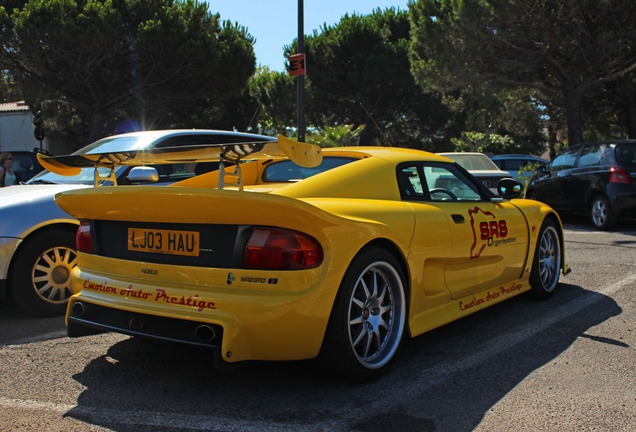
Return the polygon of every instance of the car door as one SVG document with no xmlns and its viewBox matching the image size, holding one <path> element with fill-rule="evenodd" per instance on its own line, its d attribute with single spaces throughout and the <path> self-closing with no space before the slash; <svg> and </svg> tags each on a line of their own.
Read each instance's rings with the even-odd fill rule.
<svg viewBox="0 0 636 432">
<path fill-rule="evenodd" d="M 599 143 L 592 143 L 584 145 L 576 162 L 576 167 L 569 172 L 567 182 L 564 186 L 563 194 L 568 196 L 570 210 L 585 213 L 587 212 L 587 202 L 590 190 L 600 191 L 604 189 L 599 180 L 603 176 L 603 172 L 609 172 L 609 167 L 601 168 L 601 162 L 603 158 L 606 146 Z"/>
<path fill-rule="evenodd" d="M 414 257 L 419 261 L 436 259 L 443 263 L 438 267 L 443 275 L 443 286 L 455 300 L 521 277 L 526 264 L 529 234 L 525 218 L 519 209 L 509 202 L 494 202 L 477 186 L 476 181 L 455 165 L 449 163 L 421 162 L 398 167 L 398 176 L 405 172 L 410 174 L 410 183 L 417 181 L 420 190 L 411 196 L 403 193 L 403 199 L 411 202 L 416 217 L 416 229 L 411 250 L 420 250 L 419 243 L 427 242 L 432 228 L 430 218 L 435 217 L 437 230 L 442 229 L 438 219 L 443 215 L 445 222 L 443 229 L 448 233 L 445 238 L 451 249 L 440 248 L 441 257 Z M 417 177 L 412 175 L 416 167 Z"/>
<path fill-rule="evenodd" d="M 574 147 L 557 156 L 548 167 L 546 175 L 541 177 L 533 183 L 529 189 L 532 191 L 533 198 L 545 203 L 558 210 L 569 210 L 572 202 L 572 197 L 568 194 L 571 189 L 571 184 L 572 174 L 579 151 L 581 147 Z"/>
</svg>

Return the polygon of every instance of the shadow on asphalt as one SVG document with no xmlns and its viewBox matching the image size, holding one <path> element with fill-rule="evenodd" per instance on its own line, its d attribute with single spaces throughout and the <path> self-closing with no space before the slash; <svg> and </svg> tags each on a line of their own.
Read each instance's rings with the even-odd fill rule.
<svg viewBox="0 0 636 432">
<path fill-rule="evenodd" d="M 134 418 L 160 418 L 152 430 L 189 430 L 187 421 L 220 421 L 207 427 L 216 430 L 241 430 L 241 424 L 263 425 L 263 430 L 288 430 L 295 425 L 301 430 L 341 430 L 397 432 L 465 431 L 474 429 L 493 406 L 527 377 L 539 368 L 554 361 L 579 337 L 595 338 L 598 343 L 619 343 L 599 334 L 587 335 L 589 329 L 623 312 L 610 297 L 572 285 L 562 283 L 549 301 L 535 301 L 525 296 L 519 296 L 406 342 L 392 370 L 384 377 L 371 383 L 357 384 L 330 379 L 320 375 L 306 362 L 250 362 L 213 369 L 212 360 L 207 353 L 191 348 L 129 338 L 113 345 L 73 378 L 86 388 L 79 397 L 77 406 L 65 415 L 119 432 L 138 430 Z M 506 342 L 513 336 L 527 329 L 528 324 L 552 320 L 553 324 L 511 344 Z M 572 304 L 585 296 L 587 306 L 577 310 Z M 493 346 L 498 348 L 482 358 L 478 355 Z M 206 424 L 198 424 L 195 429 L 201 430 Z M 478 360 L 464 363 L 467 358 Z"/>
<path fill-rule="evenodd" d="M 0 303 L 0 346 L 11 344 L 21 344 L 49 338 L 53 336 L 66 335 L 66 328 L 63 316 L 42 318 L 35 317 L 22 310 L 16 306 L 9 300 L 2 300 Z"/>
<path fill-rule="evenodd" d="M 576 231 L 605 232 L 597 230 L 591 223 L 588 217 L 569 215 L 560 215 L 563 225 L 565 229 L 571 229 Z M 636 235 L 636 219 L 632 218 L 621 218 L 618 222 L 616 226 L 607 232 L 614 232 L 629 235 Z"/>
</svg>

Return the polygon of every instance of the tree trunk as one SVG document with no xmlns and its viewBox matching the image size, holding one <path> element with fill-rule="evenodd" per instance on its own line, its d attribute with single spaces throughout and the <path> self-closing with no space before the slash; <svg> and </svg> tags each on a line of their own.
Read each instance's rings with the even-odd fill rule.
<svg viewBox="0 0 636 432">
<path fill-rule="evenodd" d="M 94 110 L 91 114 L 90 119 L 89 140 L 90 144 L 98 139 L 103 137 L 102 130 L 103 124 L 103 120 L 104 116 L 100 110 Z"/>
<path fill-rule="evenodd" d="M 630 139 L 636 139 L 636 90 L 631 89 L 627 92 L 626 97 L 627 107 L 626 111 L 627 117 L 627 123 L 626 128 Z"/>
<path fill-rule="evenodd" d="M 548 141 L 549 161 L 553 160 L 557 156 L 556 145 L 558 139 L 557 134 L 555 128 L 551 125 L 553 124 L 549 123 L 547 128 L 548 130 Z"/>
<path fill-rule="evenodd" d="M 583 142 L 583 128 L 580 90 L 572 83 L 567 83 L 565 86 L 565 92 L 566 110 L 568 133 L 568 145 L 571 146 Z"/>
</svg>

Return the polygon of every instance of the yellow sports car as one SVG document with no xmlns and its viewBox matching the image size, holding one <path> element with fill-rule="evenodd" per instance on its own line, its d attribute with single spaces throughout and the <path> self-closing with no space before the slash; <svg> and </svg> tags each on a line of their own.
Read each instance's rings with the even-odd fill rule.
<svg viewBox="0 0 636 432">
<path fill-rule="evenodd" d="M 64 157 L 41 157 L 47 168 L 69 173 L 77 166 L 135 165 L 214 160 L 222 162 L 219 169 L 167 187 L 139 186 L 100 187 L 59 193 L 55 202 L 81 222 L 77 235 L 78 264 L 73 273 L 73 295 L 67 310 L 68 336 L 75 337 L 104 330 L 212 348 L 223 361 L 316 359 L 329 371 L 354 380 L 373 379 L 388 370 L 405 335 L 410 338 L 529 290 L 538 298 L 547 298 L 556 289 L 561 271 L 565 272 L 562 225 L 556 212 L 542 203 L 518 198 L 521 185 L 511 178 L 500 181 L 498 198 L 460 166 L 445 157 L 405 148 L 360 147 L 323 149 L 279 136 L 277 141 L 198 145 L 176 148 L 158 146 L 152 151 L 89 155 L 81 160 Z"/>
</svg>

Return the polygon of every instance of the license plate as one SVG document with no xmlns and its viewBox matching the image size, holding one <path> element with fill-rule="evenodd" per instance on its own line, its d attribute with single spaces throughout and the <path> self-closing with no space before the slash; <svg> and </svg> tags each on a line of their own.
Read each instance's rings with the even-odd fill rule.
<svg viewBox="0 0 636 432">
<path fill-rule="evenodd" d="M 192 231 L 164 230 L 139 228 L 128 228 L 128 250 L 173 255 L 199 256 L 199 233 Z"/>
</svg>

